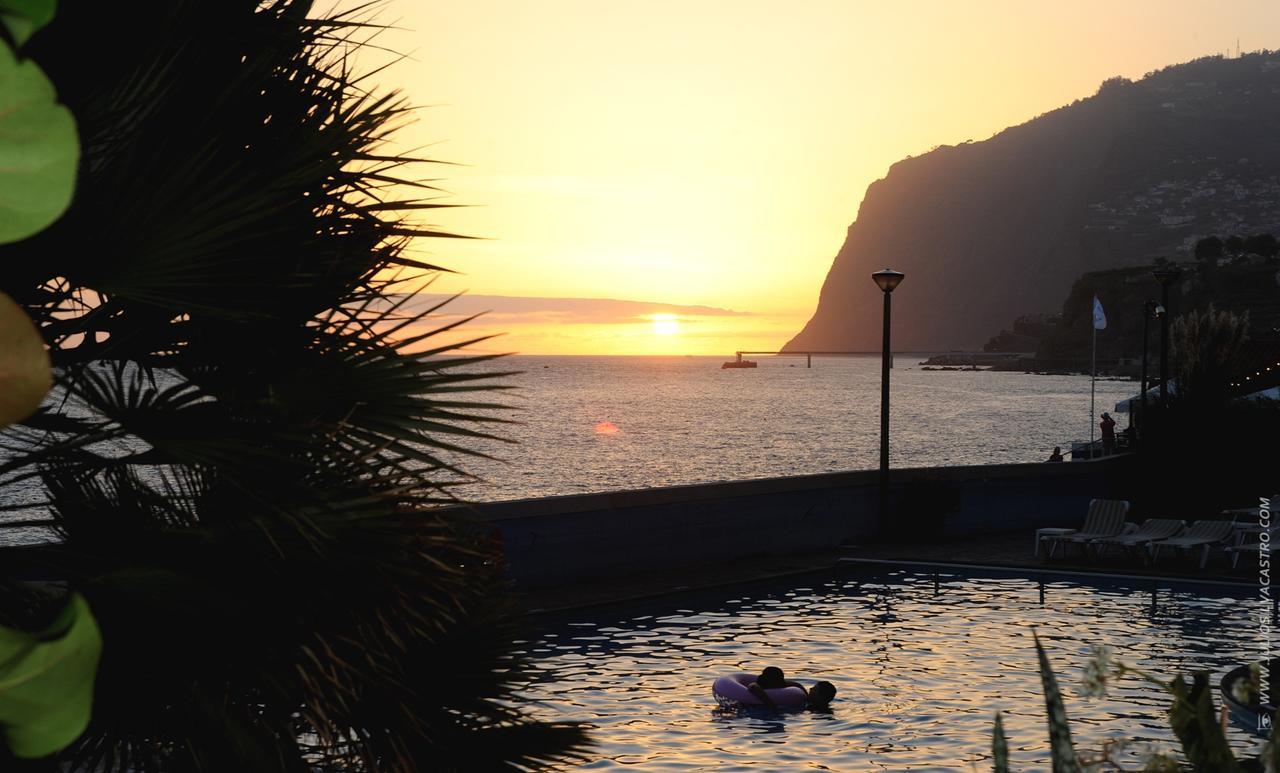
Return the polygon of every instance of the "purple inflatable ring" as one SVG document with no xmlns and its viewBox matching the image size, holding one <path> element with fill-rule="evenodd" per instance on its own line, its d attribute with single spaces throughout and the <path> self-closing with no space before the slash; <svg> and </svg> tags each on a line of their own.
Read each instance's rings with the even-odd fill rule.
<svg viewBox="0 0 1280 773">
<path fill-rule="evenodd" d="M 713 696 L 719 705 L 726 708 L 733 708 L 745 706 L 764 706 L 763 702 L 748 690 L 748 686 L 757 680 L 757 676 L 751 673 L 739 672 L 717 678 L 713 684 Z M 781 688 L 769 689 L 765 691 L 771 700 L 780 708 L 803 708 L 806 704 L 806 691 L 802 688 L 795 685 Z"/>
</svg>

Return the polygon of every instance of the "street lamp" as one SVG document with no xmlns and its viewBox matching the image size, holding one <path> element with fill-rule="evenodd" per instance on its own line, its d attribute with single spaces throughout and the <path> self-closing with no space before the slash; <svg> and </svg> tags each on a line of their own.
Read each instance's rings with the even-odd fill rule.
<svg viewBox="0 0 1280 773">
<path fill-rule="evenodd" d="M 1141 369 L 1140 392 L 1141 411 L 1139 415 L 1139 427 L 1145 424 L 1146 418 L 1148 381 L 1147 377 L 1148 371 L 1149 325 L 1150 319 L 1163 319 L 1165 315 L 1165 308 L 1154 300 L 1149 300 L 1144 303 L 1143 312 L 1142 354 Z"/>
<path fill-rule="evenodd" d="M 891 358 L 890 349 L 890 332 L 891 294 L 904 278 L 903 273 L 888 268 L 871 274 L 876 284 L 883 292 L 884 301 L 883 320 L 881 405 L 880 458 L 880 469 L 882 492 L 886 484 L 889 464 L 889 399 Z"/>
<path fill-rule="evenodd" d="M 1181 273 L 1178 269 L 1170 267 L 1163 267 L 1153 271 L 1153 276 L 1161 285 L 1161 305 L 1165 311 L 1161 319 L 1161 325 L 1160 400 L 1162 409 L 1168 407 L 1168 393 L 1169 325 L 1169 286 L 1180 277 Z"/>
</svg>

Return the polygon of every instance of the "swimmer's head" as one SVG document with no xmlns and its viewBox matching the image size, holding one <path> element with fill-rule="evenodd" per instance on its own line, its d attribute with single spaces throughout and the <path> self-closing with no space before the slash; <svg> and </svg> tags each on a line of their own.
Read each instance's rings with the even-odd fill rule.
<svg viewBox="0 0 1280 773">
<path fill-rule="evenodd" d="M 836 688 L 830 681 L 819 681 L 813 685 L 808 692 L 808 704 L 812 707 L 819 708 L 823 708 L 829 705 L 836 695 Z"/>
<path fill-rule="evenodd" d="M 759 686 L 766 689 L 777 689 L 785 686 L 785 677 L 783 672 L 780 668 L 774 667 L 766 667 L 761 673 L 756 681 Z"/>
</svg>

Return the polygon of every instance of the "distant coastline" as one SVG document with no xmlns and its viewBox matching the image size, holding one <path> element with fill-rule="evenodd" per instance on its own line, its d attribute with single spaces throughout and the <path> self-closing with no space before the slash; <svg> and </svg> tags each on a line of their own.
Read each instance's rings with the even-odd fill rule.
<svg viewBox="0 0 1280 773">
<path fill-rule="evenodd" d="M 916 351 L 894 351 L 895 367 L 945 371 L 968 370 L 986 370 L 1004 372 L 1018 372 L 1039 375 L 1089 375 L 1089 364 L 1073 358 L 1053 359 L 1036 358 L 1034 353 L 1015 353 L 931 349 Z M 732 357 L 733 353 L 723 354 L 529 354 L 517 352 L 505 354 L 500 358 L 573 359 L 661 360 L 694 359 L 717 363 Z M 1133 380 L 1137 374 L 1136 366 L 1126 362 L 1098 359 L 1098 376 L 1106 375 L 1116 380 Z M 798 351 L 769 355 L 755 355 L 755 359 L 769 361 L 802 361 L 806 353 Z M 880 358 L 880 354 L 875 352 L 841 355 L 814 355 L 814 361 L 825 360 Z"/>
</svg>

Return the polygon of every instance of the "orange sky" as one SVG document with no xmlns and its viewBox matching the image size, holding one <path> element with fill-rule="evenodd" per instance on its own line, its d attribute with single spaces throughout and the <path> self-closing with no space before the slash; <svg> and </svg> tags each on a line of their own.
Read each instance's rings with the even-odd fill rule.
<svg viewBox="0 0 1280 773">
<path fill-rule="evenodd" d="M 413 57 L 377 75 L 381 84 L 402 89 L 415 104 L 432 106 L 400 134 L 401 143 L 463 166 L 436 168 L 451 203 L 475 206 L 444 211 L 433 224 L 484 240 L 422 242 L 417 248 L 462 274 L 437 280 L 431 292 L 471 291 L 496 312 L 471 331 L 508 333 L 490 348 L 526 353 L 709 354 L 779 347 L 802 326 L 816 305 L 819 288 L 869 183 L 883 175 L 894 161 L 939 145 L 978 139 L 1094 92 L 1107 76 L 1131 76 L 1208 54 L 1280 47 L 1280 1 L 1215 2 L 1164 0 L 1051 3 L 1036 0 L 983 2 L 816 0 L 651 0 L 641 3 L 570 0 L 387 1 L 378 19 L 399 25 L 377 42 Z M 582 301 L 566 312 L 563 299 L 598 299 Z"/>
</svg>

